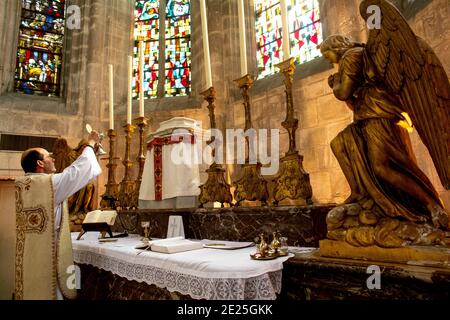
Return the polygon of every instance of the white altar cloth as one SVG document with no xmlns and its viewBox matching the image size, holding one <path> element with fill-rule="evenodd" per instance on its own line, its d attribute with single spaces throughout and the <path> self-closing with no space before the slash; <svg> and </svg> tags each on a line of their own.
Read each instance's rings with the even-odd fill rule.
<svg viewBox="0 0 450 320">
<path fill-rule="evenodd" d="M 294 255 L 266 261 L 259 261 L 251 260 L 249 255 L 255 252 L 255 246 L 236 250 L 223 250 L 207 248 L 172 254 L 168 254 L 134 249 L 135 246 L 142 243 L 139 235 L 130 235 L 126 238 L 120 238 L 115 242 L 99 243 L 97 231 L 84 234 L 81 240 L 75 240 L 79 233 L 72 233 L 74 261 L 80 264 L 89 264 L 98 268 L 111 272 L 127 279 L 154 285 L 189 296 L 195 299 L 224 300 L 274 300 L 281 289 L 281 283 L 283 262 Z"/>
<path fill-rule="evenodd" d="M 139 200 L 144 201 L 159 201 L 180 197 L 191 197 L 196 198 L 200 193 L 200 177 L 198 153 L 198 144 L 203 142 L 198 140 L 202 135 L 200 125 L 196 120 L 184 117 L 175 117 L 169 120 L 161 122 L 158 129 L 148 135 L 150 145 L 154 144 L 151 148 L 147 148 L 146 159 L 144 165 L 142 180 L 139 192 Z"/>
<path fill-rule="evenodd" d="M 198 196 L 200 193 L 200 172 L 197 164 L 189 163 L 189 161 L 182 163 L 174 164 L 171 158 L 174 151 L 181 147 L 177 144 L 170 145 L 162 146 L 162 200 L 178 197 L 193 196 Z M 157 200 L 155 196 L 155 180 L 154 173 L 155 169 L 154 162 L 154 147 L 152 150 L 146 152 L 146 160 L 144 164 L 143 177 L 140 190 L 139 197 L 140 200 L 152 201 Z M 196 151 L 196 144 L 186 144 L 182 147 L 190 150 L 190 154 L 194 154 Z"/>
</svg>

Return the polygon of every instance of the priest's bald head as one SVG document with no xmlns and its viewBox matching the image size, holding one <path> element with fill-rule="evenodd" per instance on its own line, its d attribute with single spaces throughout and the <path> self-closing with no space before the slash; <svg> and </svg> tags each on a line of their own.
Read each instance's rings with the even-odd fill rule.
<svg viewBox="0 0 450 320">
<path fill-rule="evenodd" d="M 21 161 L 21 165 L 25 173 L 55 173 L 56 171 L 55 165 L 55 161 L 51 154 L 46 150 L 42 148 L 32 148 L 27 150 L 22 153 Z"/>
</svg>

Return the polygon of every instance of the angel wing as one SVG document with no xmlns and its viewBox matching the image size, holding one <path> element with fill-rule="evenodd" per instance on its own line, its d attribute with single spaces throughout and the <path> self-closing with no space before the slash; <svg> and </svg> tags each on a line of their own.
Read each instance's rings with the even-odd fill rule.
<svg viewBox="0 0 450 320">
<path fill-rule="evenodd" d="M 371 58 L 377 69 L 379 75 L 384 81 L 388 90 L 400 96 L 403 108 L 410 116 L 422 140 L 428 149 L 432 158 L 443 186 L 450 190 L 450 83 L 443 67 L 433 50 L 420 38 L 415 35 L 404 18 L 394 5 L 385 0 L 363 0 L 360 5 L 360 14 L 366 21 L 371 16 L 372 11 L 367 12 L 368 8 L 373 5 L 377 6 L 381 12 L 381 28 L 370 30 L 366 47 Z"/>
<path fill-rule="evenodd" d="M 62 138 L 58 138 L 55 143 L 52 150 L 53 156 L 55 160 L 55 166 L 56 168 L 58 173 L 61 172 L 75 160 L 77 156 L 75 155 L 73 150 L 68 144 L 66 139 Z"/>
</svg>

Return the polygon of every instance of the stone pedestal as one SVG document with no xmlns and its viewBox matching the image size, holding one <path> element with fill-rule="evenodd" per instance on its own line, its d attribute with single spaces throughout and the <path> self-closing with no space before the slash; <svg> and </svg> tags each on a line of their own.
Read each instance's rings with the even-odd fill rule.
<svg viewBox="0 0 450 320">
<path fill-rule="evenodd" d="M 341 258 L 345 259 L 378 261 L 394 263 L 424 265 L 445 267 L 450 268 L 450 248 L 431 246 L 409 246 L 398 248 L 382 248 L 377 246 L 361 247 L 356 247 L 342 241 L 327 240 L 320 240 L 320 248 L 317 254 L 324 257 Z"/>
<path fill-rule="evenodd" d="M 283 264 L 282 288 L 281 299 L 300 300 L 411 300 L 448 300 L 450 296 L 450 268 L 427 267 L 414 265 L 357 260 L 320 257 L 317 252 L 298 254 Z M 380 269 L 380 289 L 368 286 L 368 282 L 374 284 L 369 277 L 373 276 L 375 268 Z"/>
</svg>

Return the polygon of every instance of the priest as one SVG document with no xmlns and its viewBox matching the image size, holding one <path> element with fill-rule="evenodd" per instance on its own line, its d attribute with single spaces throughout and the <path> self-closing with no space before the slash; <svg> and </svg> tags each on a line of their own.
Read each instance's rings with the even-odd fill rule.
<svg viewBox="0 0 450 320">
<path fill-rule="evenodd" d="M 76 299 L 76 289 L 71 284 L 69 271 L 74 270 L 73 265 L 72 249 L 69 225 L 67 198 L 82 188 L 92 179 L 96 177 L 102 172 L 96 157 L 95 150 L 99 144 L 99 133 L 92 130 L 87 139 L 88 143 L 79 157 L 61 173 L 55 174 L 56 170 L 53 157 L 48 151 L 42 148 L 34 148 L 24 151 L 21 158 L 21 165 L 26 175 L 15 180 L 16 194 L 16 243 L 15 266 L 15 299 L 51 300 Z"/>
</svg>

